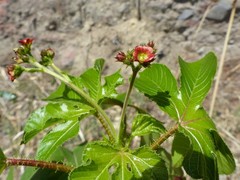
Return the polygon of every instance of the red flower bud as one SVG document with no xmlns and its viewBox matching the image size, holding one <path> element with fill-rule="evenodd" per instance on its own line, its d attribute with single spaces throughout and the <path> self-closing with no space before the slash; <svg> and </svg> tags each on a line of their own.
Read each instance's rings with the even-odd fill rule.
<svg viewBox="0 0 240 180">
<path fill-rule="evenodd" d="M 115 58 L 118 60 L 116 61 L 123 62 L 124 62 L 126 58 L 126 57 L 125 53 L 121 51 L 120 53 L 119 51 Z"/>
<path fill-rule="evenodd" d="M 25 46 L 30 47 L 33 41 L 33 39 L 31 38 L 25 38 L 18 41 L 22 46 Z"/>
<path fill-rule="evenodd" d="M 13 81 L 21 75 L 24 70 L 21 66 L 13 64 L 9 65 L 8 65 L 6 69 L 7 70 L 7 74 L 8 74 L 11 81 Z"/>
<path fill-rule="evenodd" d="M 151 48 L 153 47 L 147 46 L 136 46 L 133 52 L 133 55 L 134 61 L 138 61 L 141 64 L 145 64 L 151 62 L 155 59 L 155 49 Z"/>
<path fill-rule="evenodd" d="M 154 42 L 153 41 L 149 41 L 147 45 L 148 46 L 152 48 L 154 48 Z"/>
</svg>

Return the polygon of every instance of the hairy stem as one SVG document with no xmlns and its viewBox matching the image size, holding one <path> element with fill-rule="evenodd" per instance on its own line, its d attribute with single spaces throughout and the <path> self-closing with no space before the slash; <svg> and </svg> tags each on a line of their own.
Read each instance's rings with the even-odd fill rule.
<svg viewBox="0 0 240 180">
<path fill-rule="evenodd" d="M 110 119 L 102 108 L 87 94 L 81 89 L 79 88 L 74 84 L 72 82 L 66 75 L 63 75 L 56 73 L 53 71 L 40 64 L 34 60 L 31 63 L 35 66 L 41 69 L 46 73 L 53 76 L 61 81 L 71 88 L 87 101 L 93 108 L 95 108 L 101 118 L 100 123 L 104 122 L 106 123 L 102 124 L 106 131 L 111 141 L 116 141 L 117 137 L 116 131 Z"/>
<path fill-rule="evenodd" d="M 57 171 L 59 171 L 67 173 L 71 172 L 74 168 L 75 167 L 64 165 L 64 164 L 49 162 L 33 160 L 25 159 L 19 159 L 9 158 L 5 160 L 6 166 L 29 166 L 41 168 L 51 169 Z"/>
<path fill-rule="evenodd" d="M 151 145 L 151 149 L 155 150 L 156 149 L 166 140 L 175 133 L 178 129 L 178 124 L 177 124 L 170 129 L 158 139 Z"/>
<path fill-rule="evenodd" d="M 127 93 L 125 97 L 125 98 L 122 111 L 121 116 L 119 132 L 118 140 L 118 144 L 124 144 L 123 140 L 126 134 L 126 119 L 125 117 L 126 113 L 126 109 L 128 105 L 129 98 L 132 90 L 135 79 L 137 75 L 137 74 L 141 68 L 142 67 L 135 67 L 137 68 L 133 68 L 133 73 L 130 83 Z"/>
</svg>

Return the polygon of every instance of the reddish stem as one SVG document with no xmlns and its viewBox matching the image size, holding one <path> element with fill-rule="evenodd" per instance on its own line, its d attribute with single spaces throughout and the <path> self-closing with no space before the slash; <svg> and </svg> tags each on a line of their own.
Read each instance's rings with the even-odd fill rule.
<svg viewBox="0 0 240 180">
<path fill-rule="evenodd" d="M 67 173 L 71 172 L 74 168 L 75 167 L 65 165 L 63 164 L 55 163 L 51 162 L 39 161 L 35 160 L 21 159 L 9 158 L 5 160 L 6 165 L 9 166 L 29 166 L 43 168 L 52 169 L 57 171 L 61 171 Z"/>
<path fill-rule="evenodd" d="M 175 125 L 175 126 L 170 129 L 158 139 L 151 145 L 151 148 L 154 150 L 158 148 L 163 142 L 175 133 L 178 129 L 178 124 Z"/>
</svg>

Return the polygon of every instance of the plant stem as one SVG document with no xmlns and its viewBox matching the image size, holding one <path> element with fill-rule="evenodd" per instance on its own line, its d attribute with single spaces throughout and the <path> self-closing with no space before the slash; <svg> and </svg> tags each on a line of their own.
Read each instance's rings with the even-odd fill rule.
<svg viewBox="0 0 240 180">
<path fill-rule="evenodd" d="M 128 105 L 129 98 L 133 87 L 134 82 L 138 72 L 141 68 L 142 67 L 138 67 L 134 68 L 133 66 L 133 73 L 130 83 L 123 105 L 121 116 L 119 132 L 118 140 L 118 144 L 122 144 L 123 146 L 124 142 L 123 141 L 126 134 L 126 117 L 125 119 L 127 105 Z"/>
<path fill-rule="evenodd" d="M 101 118 L 102 118 L 100 122 L 104 122 L 103 126 L 105 129 L 111 141 L 116 141 L 117 137 L 116 131 L 110 119 L 102 108 L 87 94 L 81 89 L 79 88 L 74 84 L 72 82 L 68 76 L 59 74 L 54 72 L 51 70 L 40 64 L 34 60 L 30 62 L 35 66 L 43 70 L 43 72 L 44 72 L 53 76 L 61 81 L 71 88 L 87 101 L 93 108 L 95 108 Z M 107 123 L 107 127 L 106 125 Z"/>
<path fill-rule="evenodd" d="M 51 169 L 57 171 L 59 171 L 67 173 L 71 172 L 74 168 L 75 167 L 65 165 L 63 164 L 56 163 L 50 162 L 41 161 L 25 159 L 19 159 L 9 158 L 5 160 L 6 166 L 29 166 L 43 168 Z"/>
<path fill-rule="evenodd" d="M 170 129 L 158 139 L 151 145 L 151 149 L 155 150 L 156 149 L 166 140 L 175 133 L 178 129 L 178 124 L 177 124 Z"/>
</svg>

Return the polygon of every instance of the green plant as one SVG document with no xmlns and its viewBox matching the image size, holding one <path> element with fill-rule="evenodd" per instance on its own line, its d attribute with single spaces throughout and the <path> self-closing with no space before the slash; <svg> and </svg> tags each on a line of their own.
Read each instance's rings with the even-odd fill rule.
<svg viewBox="0 0 240 180">
<path fill-rule="evenodd" d="M 7 71 L 12 82 L 24 72 L 40 72 L 49 74 L 63 83 L 45 99 L 48 103 L 31 114 L 26 123 L 22 140 L 24 144 L 30 141 L 37 134 L 47 128 L 51 128 L 50 132 L 44 136 L 38 147 L 35 160 L 8 158 L 0 150 L 0 170 L 4 170 L 6 167 L 19 165 L 39 167 L 39 169 L 31 169 L 23 176 L 27 178 L 42 177 L 79 179 L 163 179 L 184 178 L 184 171 L 193 178 L 218 179 L 220 174 L 231 174 L 235 168 L 234 159 L 230 151 L 218 133 L 214 123 L 202 106 L 204 100 L 211 86 L 217 67 L 216 56 L 211 52 L 201 59 L 194 62 L 188 63 L 179 57 L 180 71 L 181 69 L 180 87 L 171 72 L 165 65 L 154 63 L 156 50 L 153 42 L 137 46 L 126 53 L 120 51 L 116 57 L 118 62 L 126 64 L 133 71 L 127 93 L 123 94 L 118 93 L 116 88 L 123 84 L 124 80 L 119 70 L 103 79 L 102 74 L 104 59 L 97 59 L 93 67 L 87 70 L 79 76 L 72 76 L 59 69 L 53 62 L 54 54 L 53 49 L 46 49 L 41 52 L 41 58 L 39 62 L 31 53 L 32 39 L 27 38 L 20 41 L 21 46 L 15 50 L 16 55 L 15 59 L 16 64 L 7 66 Z M 95 117 L 101 124 L 105 131 L 105 135 L 101 140 L 82 144 L 70 150 L 60 146 L 65 142 L 78 134 L 80 122 L 90 116 Z M 164 125 L 145 110 L 135 106 L 130 100 L 131 88 L 136 88 L 139 92 L 154 102 L 163 111 L 169 115 L 174 123 L 168 130 Z M 119 129 L 115 129 L 109 116 L 105 110 L 114 105 L 122 106 L 122 111 Z M 170 136 L 174 136 L 171 153 L 161 147 L 162 143 L 167 140 Z M 131 147 L 134 136 L 142 137 L 141 145 L 137 147 Z M 128 119 L 127 108 L 133 108 L 137 111 L 133 119 Z M 127 131 L 127 127 L 131 127 L 131 132 Z M 27 68 L 24 64 L 28 64 Z"/>
</svg>

